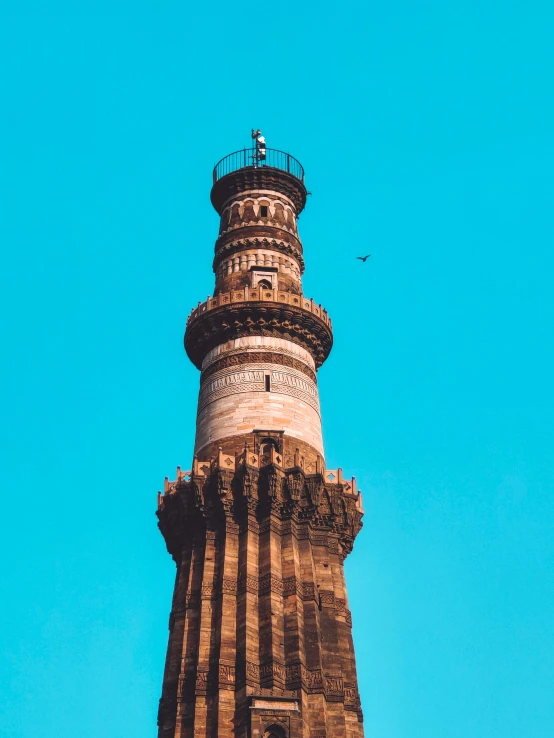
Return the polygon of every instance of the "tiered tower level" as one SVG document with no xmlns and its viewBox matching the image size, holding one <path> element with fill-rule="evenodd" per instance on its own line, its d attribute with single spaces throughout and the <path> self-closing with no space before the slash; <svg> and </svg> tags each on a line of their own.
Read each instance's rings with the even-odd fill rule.
<svg viewBox="0 0 554 738">
<path fill-rule="evenodd" d="M 361 527 L 362 507 L 354 479 L 343 479 L 342 469 L 326 470 L 316 372 L 328 356 L 332 343 L 332 324 L 324 308 L 302 295 L 303 253 L 296 222 L 306 202 L 303 168 L 292 156 L 268 149 L 263 164 L 248 149 L 226 157 L 215 167 L 211 201 L 221 218 L 213 265 L 216 277 L 214 295 L 192 310 L 186 325 L 185 348 L 190 359 L 201 372 L 194 455 L 191 471 L 178 470 L 175 482 L 166 480 L 164 493 L 159 495 L 158 524 L 178 568 L 169 625 L 170 633 L 158 721 L 160 738 L 362 738 L 363 728 L 343 564 Z"/>
</svg>

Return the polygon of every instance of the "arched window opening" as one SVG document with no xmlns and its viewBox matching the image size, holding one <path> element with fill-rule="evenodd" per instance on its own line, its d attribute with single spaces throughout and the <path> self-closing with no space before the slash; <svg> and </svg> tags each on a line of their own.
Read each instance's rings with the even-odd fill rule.
<svg viewBox="0 0 554 738">
<path fill-rule="evenodd" d="M 275 439 L 269 438 L 265 438 L 260 441 L 260 448 L 262 449 L 262 453 L 269 453 L 270 449 L 273 448 L 277 451 L 279 451 L 278 443 Z"/>
<path fill-rule="evenodd" d="M 271 462 L 272 455 L 272 451 L 277 452 L 279 451 L 277 443 L 272 439 L 263 439 L 260 444 L 260 450 L 262 462 L 264 465 Z"/>
<path fill-rule="evenodd" d="M 287 738 L 287 734 L 284 728 L 279 725 L 273 724 L 264 730 L 263 738 Z"/>
<path fill-rule="evenodd" d="M 263 279 L 259 281 L 257 286 L 261 289 L 272 289 L 272 286 L 271 282 L 265 279 Z"/>
</svg>

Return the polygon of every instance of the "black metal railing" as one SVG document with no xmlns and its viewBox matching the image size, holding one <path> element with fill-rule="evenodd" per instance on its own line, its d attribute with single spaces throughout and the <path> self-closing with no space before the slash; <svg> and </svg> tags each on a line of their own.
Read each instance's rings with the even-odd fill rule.
<svg viewBox="0 0 554 738">
<path fill-rule="evenodd" d="M 226 156 L 215 165 L 213 172 L 213 180 L 214 184 L 220 179 L 229 173 L 248 167 L 270 167 L 284 170 L 303 182 L 304 180 L 304 171 L 302 166 L 299 161 L 289 154 L 275 149 L 266 149 L 266 158 L 260 161 L 255 147 L 251 148 L 234 152 Z"/>
</svg>

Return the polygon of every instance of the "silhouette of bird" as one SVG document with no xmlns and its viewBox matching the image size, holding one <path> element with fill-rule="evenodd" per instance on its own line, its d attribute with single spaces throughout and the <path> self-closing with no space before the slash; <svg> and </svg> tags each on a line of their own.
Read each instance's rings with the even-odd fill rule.
<svg viewBox="0 0 554 738">
<path fill-rule="evenodd" d="M 363 257 L 356 257 L 357 259 L 362 260 L 365 264 L 365 261 L 372 255 L 370 254 L 367 255 Z"/>
</svg>

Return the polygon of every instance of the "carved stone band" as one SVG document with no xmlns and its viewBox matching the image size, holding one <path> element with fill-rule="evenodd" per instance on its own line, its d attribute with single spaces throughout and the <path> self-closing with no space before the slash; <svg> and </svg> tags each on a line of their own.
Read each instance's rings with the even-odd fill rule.
<svg viewBox="0 0 554 738">
<path fill-rule="evenodd" d="M 198 314 L 190 320 L 187 326 L 184 342 L 187 353 L 192 362 L 200 369 L 202 365 L 202 360 L 210 349 L 233 338 L 250 335 L 273 336 L 285 338 L 302 346 L 312 354 L 317 368 L 321 366 L 329 354 L 333 343 L 331 326 L 312 312 L 293 305 L 267 301 L 229 303 Z"/>
<path fill-rule="evenodd" d="M 273 353 L 294 358 L 306 365 L 315 373 L 315 363 L 312 356 L 306 349 L 299 345 L 282 338 L 255 336 L 238 337 L 216 347 L 208 352 L 202 363 L 202 371 L 206 371 L 210 365 L 224 357 L 233 356 L 245 353 Z"/>
<path fill-rule="evenodd" d="M 295 397 L 308 405 L 320 416 L 319 398 L 316 384 L 312 379 L 299 374 L 296 370 L 283 371 L 271 364 L 254 364 L 250 363 L 243 365 L 242 370 L 235 371 L 227 369 L 214 374 L 202 383 L 199 397 L 198 408 L 199 414 L 209 403 L 222 398 L 241 393 L 266 392 L 265 376 L 269 376 L 271 380 L 271 392 Z"/>
<path fill-rule="evenodd" d="M 224 357 L 216 361 L 203 371 L 201 377 L 201 384 L 203 384 L 210 376 L 223 369 L 244 364 L 259 364 L 263 363 L 283 366 L 295 369 L 306 374 L 315 384 L 316 380 L 316 373 L 303 362 L 290 356 L 285 355 L 272 352 L 265 352 L 259 351 L 246 353 L 243 349 L 241 352 L 234 355 Z"/>
<path fill-rule="evenodd" d="M 248 238 L 234 238 L 225 243 L 217 243 L 217 251 L 213 261 L 213 268 L 216 273 L 220 265 L 223 260 L 239 252 L 243 252 L 249 249 L 259 249 L 269 251 L 276 251 L 293 258 L 297 261 L 301 274 L 305 271 L 305 265 L 300 242 L 296 239 L 292 242 L 288 242 L 283 238 L 278 237 L 268 238 L 267 233 L 263 233 L 265 234 L 254 237 L 250 234 Z M 237 232 L 234 236 L 240 236 Z"/>
<path fill-rule="evenodd" d="M 276 168 L 265 166 L 260 168 L 248 167 L 234 171 L 216 181 L 211 190 L 211 201 L 217 212 L 221 214 L 224 208 L 230 199 L 248 191 L 271 191 L 283 194 L 293 203 L 297 215 L 301 212 L 306 203 L 307 191 L 303 183 L 293 175 Z"/>
</svg>

